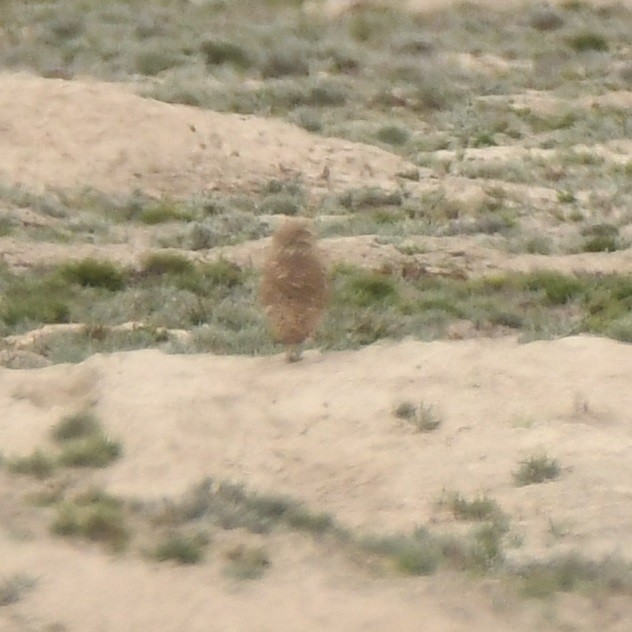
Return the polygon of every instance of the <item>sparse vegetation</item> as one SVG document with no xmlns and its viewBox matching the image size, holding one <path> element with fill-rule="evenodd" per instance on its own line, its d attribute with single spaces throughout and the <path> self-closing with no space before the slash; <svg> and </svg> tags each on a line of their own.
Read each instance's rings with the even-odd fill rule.
<svg viewBox="0 0 632 632">
<path fill-rule="evenodd" d="M 83 494 L 76 496 L 73 500 L 61 502 L 57 507 L 56 515 L 51 525 L 52 532 L 57 535 L 67 537 L 79 537 L 104 544 L 114 551 L 120 551 L 125 548 L 131 535 L 129 528 L 126 524 L 122 501 L 99 490 L 91 490 Z"/>
<path fill-rule="evenodd" d="M 8 470 L 17 474 L 24 474 L 33 476 L 37 478 L 42 479 L 49 477 L 53 474 L 56 468 L 56 458 L 40 449 L 36 449 L 30 455 L 24 456 L 20 456 L 7 459 L 6 466 Z"/>
<path fill-rule="evenodd" d="M 25 592 L 33 588 L 36 582 L 32 577 L 22 574 L 16 574 L 0 579 L 0 608 L 6 606 L 17 603 Z"/>
<path fill-rule="evenodd" d="M 82 411 L 65 417 L 53 427 L 51 435 L 56 441 L 63 442 L 93 436 L 101 433 L 100 425 L 95 415 L 89 411 Z"/>
<path fill-rule="evenodd" d="M 446 507 L 453 515 L 456 520 L 476 521 L 498 520 L 502 516 L 502 513 L 498 504 L 495 500 L 485 495 L 480 495 L 471 500 L 466 499 L 460 493 L 456 493 L 448 494 L 446 498 L 441 500 L 440 505 Z"/>
<path fill-rule="evenodd" d="M 166 536 L 151 552 L 151 556 L 158 561 L 165 561 L 170 560 L 182 564 L 193 564 L 197 563 L 203 559 L 205 546 L 208 544 L 208 539 L 205 535 L 200 533 L 192 535 L 174 532 Z"/>
<path fill-rule="evenodd" d="M 556 459 L 552 459 L 544 454 L 538 454 L 530 457 L 520 462 L 519 468 L 513 474 L 514 483 L 518 486 L 523 486 L 545 482 L 545 481 L 557 479 L 560 475 L 561 471 L 560 465 Z"/>
<path fill-rule="evenodd" d="M 416 406 L 410 402 L 406 401 L 401 403 L 395 408 L 394 413 L 397 418 L 405 420 L 411 424 L 419 432 L 430 432 L 437 429 L 441 424 L 441 418 L 435 411 L 432 405 L 427 405 L 422 402 L 420 405 Z"/>
<path fill-rule="evenodd" d="M 542 598 L 547 598 L 558 592 L 583 591 L 593 594 L 600 592 L 629 594 L 632 590 L 632 572 L 629 566 L 624 563 L 608 558 L 599 561 L 595 561 L 585 558 L 578 554 L 569 554 L 541 562 L 536 562 L 526 565 L 517 571 L 521 590 L 527 597 Z"/>
<path fill-rule="evenodd" d="M 125 283 L 125 273 L 118 267 L 114 264 L 108 261 L 101 261 L 94 259 L 85 259 L 85 260 L 67 263 L 60 267 L 60 273 L 65 280 L 82 286 L 95 287 L 101 287 L 113 291 L 117 291 L 123 288 Z"/>
<path fill-rule="evenodd" d="M 258 355 L 277 352 L 256 302 L 259 246 L 230 247 L 270 236 L 280 215 L 312 217 L 321 235 L 333 238 L 360 236 L 361 249 L 338 241 L 327 245 L 333 258 L 362 262 L 334 267 L 330 309 L 313 345 L 342 350 L 409 335 L 422 340 L 510 335 L 525 341 L 587 332 L 632 343 L 632 278 L 624 251 L 630 248 L 631 163 L 626 143 L 632 132 L 624 91 L 632 86 L 629 46 L 632 12 L 623 2 L 597 7 L 581 0 L 496 9 L 464 2 L 418 15 L 361 2 L 331 18 L 318 14 L 320 3 L 291 0 L 144 3 L 141 11 L 120 0 L 105 3 L 51 2 L 15 3 L 2 16 L 1 66 L 57 79 L 90 76 L 137 86 L 141 93 L 167 102 L 289 121 L 313 134 L 375 145 L 392 155 L 368 153 L 357 177 L 344 173 L 339 153 L 330 156 L 318 146 L 299 170 L 288 148 L 276 155 L 265 174 L 231 183 L 229 168 L 206 180 L 186 199 L 153 191 L 173 181 L 156 178 L 151 192 L 113 194 L 0 186 L 0 334 L 3 350 L 32 354 L 35 363 L 80 361 L 94 353 L 153 347 L 172 352 Z M 510 584 L 529 597 L 547 598 L 561 591 L 578 591 L 607 623 L 608 596 L 632 594 L 632 572 L 627 561 L 589 559 L 589 550 L 518 564 L 509 549 L 523 534 L 491 496 L 449 493 L 441 500 L 442 516 L 411 532 L 369 535 L 290 497 L 256 493 L 234 483 L 206 482 L 175 502 L 121 501 L 100 490 L 76 493 L 85 479 L 101 481 L 104 472 L 75 469 L 111 465 L 122 453 L 122 444 L 107 437 L 92 409 L 66 417 L 53 427 L 45 445 L 28 454 L 3 458 L 3 474 L 30 503 L 28 511 L 45 517 L 54 533 L 123 550 L 134 538 L 140 542 L 132 553 L 178 564 L 204 563 L 211 539 L 240 541 L 209 560 L 235 579 L 257 579 L 270 569 L 286 533 L 305 538 L 323 555 L 340 552 L 370 572 L 423 576 L 446 570 L 492 579 L 494 608 L 498 587 Z M 394 435 L 435 430 L 443 420 L 435 407 L 417 399 L 395 405 Z M 537 453 L 520 462 L 512 474 L 516 487 L 542 483 L 562 476 L 559 462 Z M 227 139 L 183 118 L 182 135 L 192 134 L 200 155 L 217 146 L 237 160 L 242 149 L 237 136 Z M 0 581 L 0 607 L 16 603 L 33 582 L 28 576 L 10 575 Z M 522 411 L 519 433 L 529 434 L 537 420 L 534 412 Z M 454 438 L 451 431 L 411 437 L 420 444 Z M 567 532 L 555 514 L 545 541 Z M 395 155 L 407 161 L 395 176 L 386 176 Z M 364 154 L 348 145 L 351 164 Z M 599 404 L 581 420 L 597 419 Z M 137 263 L 138 248 L 152 253 Z M 197 169 L 194 155 L 184 171 Z M 527 488 L 515 496 L 540 494 Z"/>
<path fill-rule="evenodd" d="M 105 467 L 109 465 L 120 456 L 122 452 L 122 448 L 120 443 L 112 440 L 100 434 L 97 434 L 89 436 L 75 439 L 65 442 L 59 456 L 59 463 L 66 467 Z"/>
<path fill-rule="evenodd" d="M 237 545 L 230 548 L 226 553 L 226 557 L 228 561 L 226 568 L 226 573 L 233 578 L 241 580 L 248 580 L 257 579 L 261 577 L 271 563 L 268 555 L 265 549 L 261 547 L 249 547 L 241 545 Z"/>
<path fill-rule="evenodd" d="M 607 39 L 602 35 L 598 33 L 589 31 L 583 31 L 569 38 L 569 45 L 575 50 L 579 52 L 594 51 L 606 51 L 610 48 Z"/>
<path fill-rule="evenodd" d="M 100 424 L 94 415 L 88 411 L 83 411 L 63 418 L 53 429 L 52 436 L 61 446 L 61 451 L 58 457 L 58 464 L 67 467 L 106 467 L 123 453 L 121 444 L 108 438 L 104 435 Z"/>
</svg>

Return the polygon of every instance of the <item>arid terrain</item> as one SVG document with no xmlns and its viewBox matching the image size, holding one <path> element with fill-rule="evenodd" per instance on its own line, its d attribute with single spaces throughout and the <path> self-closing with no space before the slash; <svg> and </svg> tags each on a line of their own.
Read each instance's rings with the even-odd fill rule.
<svg viewBox="0 0 632 632">
<path fill-rule="evenodd" d="M 173 0 L 54 1 L 5 2 L 0 15 L 0 632 L 421 631 L 426 632 L 630 631 L 632 622 L 632 2 L 576 1 L 541 3 L 436 0 L 403 2 Z M 275 227 L 293 216 L 310 218 L 328 265 L 332 296 L 326 317 L 298 363 L 288 363 L 270 335 L 257 295 L 263 258 Z"/>
</svg>

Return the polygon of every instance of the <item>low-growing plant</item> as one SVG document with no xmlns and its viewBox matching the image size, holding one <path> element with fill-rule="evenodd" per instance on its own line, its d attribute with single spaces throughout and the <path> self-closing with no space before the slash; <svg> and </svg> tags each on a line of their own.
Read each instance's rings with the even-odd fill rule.
<svg viewBox="0 0 632 632">
<path fill-rule="evenodd" d="M 228 564 L 226 568 L 226 573 L 233 578 L 241 580 L 250 580 L 260 578 L 269 567 L 271 563 L 267 551 L 261 547 L 254 547 L 238 545 L 229 549 L 226 553 Z"/>
<path fill-rule="evenodd" d="M 581 280 L 559 273 L 552 271 L 542 270 L 531 273 L 525 277 L 524 282 L 526 289 L 543 292 L 548 302 L 553 305 L 560 305 L 568 302 L 582 293 L 584 286 Z"/>
<path fill-rule="evenodd" d="M 33 578 L 25 574 L 17 573 L 0 580 L 0 607 L 7 606 L 18 602 L 21 598 L 23 594 L 34 586 L 36 582 Z"/>
<path fill-rule="evenodd" d="M 339 196 L 339 200 L 343 207 L 353 211 L 369 209 L 386 206 L 401 206 L 403 202 L 403 196 L 400 190 L 387 191 L 376 187 L 366 187 L 364 188 L 352 189 L 344 192 Z"/>
<path fill-rule="evenodd" d="M 10 458 L 6 460 L 6 466 L 9 471 L 18 474 L 25 474 L 41 479 L 47 478 L 55 472 L 56 466 L 56 461 L 54 457 L 40 449 L 36 449 L 29 455 Z"/>
<path fill-rule="evenodd" d="M 189 208 L 178 202 L 166 198 L 154 201 L 143 207 L 137 214 L 137 219 L 144 224 L 153 225 L 169 222 L 183 221 L 187 222 L 195 220 L 197 215 L 194 209 Z"/>
<path fill-rule="evenodd" d="M 564 19 L 561 13 L 552 7 L 547 5 L 543 5 L 535 8 L 531 13 L 529 20 L 530 25 L 537 30 L 544 31 L 556 30 L 562 27 L 564 23 Z"/>
<path fill-rule="evenodd" d="M 66 263 L 59 267 L 59 272 L 62 277 L 69 282 L 83 286 L 96 287 L 101 287 L 113 291 L 118 291 L 124 287 L 126 280 L 126 272 L 110 261 L 105 261 L 92 258 L 88 258 L 83 260 Z"/>
<path fill-rule="evenodd" d="M 552 559 L 528 564 L 517 570 L 521 590 L 526 596 L 536 598 L 546 598 L 558 592 L 568 592 L 576 590 L 585 590 L 593 595 L 598 591 L 629 594 L 632 589 L 632 570 L 627 564 L 608 558 L 598 561 L 588 559 L 576 553 L 571 553 L 561 556 L 557 556 Z"/>
<path fill-rule="evenodd" d="M 413 536 L 398 535 L 392 536 L 374 536 L 366 537 L 360 540 L 360 547 L 365 551 L 372 554 L 376 554 L 388 560 L 397 571 L 408 575 L 417 575 L 421 576 L 433 574 L 438 568 L 441 558 L 441 552 L 435 540 L 423 529 L 418 529 Z"/>
<path fill-rule="evenodd" d="M 136 53 L 134 61 L 135 70 L 142 75 L 153 76 L 179 65 L 184 61 L 182 53 L 156 46 L 152 43 L 143 47 Z"/>
<path fill-rule="evenodd" d="M 104 544 L 115 551 L 120 551 L 125 548 L 131 536 L 131 532 L 126 524 L 122 501 L 99 490 L 91 490 L 70 501 L 64 501 L 58 505 L 55 517 L 51 525 L 51 531 L 56 535 L 68 537 L 79 537 Z"/>
<path fill-rule="evenodd" d="M 100 434 L 95 434 L 88 436 L 69 440 L 64 442 L 59 458 L 59 463 L 64 466 L 69 467 L 98 467 L 100 468 L 108 466 L 122 454 L 122 447 L 120 443 L 112 440 Z"/>
<path fill-rule="evenodd" d="M 220 39 L 205 39 L 200 45 L 206 64 L 210 66 L 225 64 L 229 64 L 239 68 L 245 69 L 249 67 L 253 64 L 253 58 L 252 54 L 239 44 L 231 41 Z"/>
<path fill-rule="evenodd" d="M 586 252 L 612 252 L 621 249 L 623 246 L 618 227 L 609 223 L 600 223 L 587 227 L 582 230 L 582 234 L 584 238 L 581 249 Z"/>
<path fill-rule="evenodd" d="M 579 52 L 594 51 L 599 51 L 601 52 L 609 50 L 609 45 L 607 39 L 602 34 L 591 31 L 585 31 L 576 34 L 568 38 L 568 42 L 571 48 Z"/>
<path fill-rule="evenodd" d="M 24 324 L 59 323 L 68 322 L 70 315 L 70 304 L 71 298 L 69 288 L 59 281 L 46 277 L 38 279 L 24 278 L 15 279 L 11 286 L 6 289 L 3 299 L 0 303 L 0 318 L 11 327 Z"/>
<path fill-rule="evenodd" d="M 406 401 L 397 406 L 394 413 L 397 418 L 405 420 L 411 424 L 418 432 L 430 432 L 435 430 L 440 426 L 442 421 L 439 415 L 437 414 L 432 405 L 427 405 L 423 402 L 416 406 L 413 403 Z"/>
<path fill-rule="evenodd" d="M 260 69 L 262 76 L 266 79 L 277 78 L 289 76 L 304 76 L 309 74 L 308 52 L 305 46 L 298 42 L 285 42 L 284 45 L 269 50 L 266 55 L 262 58 Z"/>
<path fill-rule="evenodd" d="M 175 532 L 166 536 L 151 552 L 151 556 L 158 561 L 165 561 L 170 560 L 182 564 L 195 564 L 203 559 L 205 547 L 208 543 L 208 539 L 205 535 L 200 533 L 191 535 Z"/>
<path fill-rule="evenodd" d="M 378 140 L 384 143 L 396 146 L 404 145 L 410 139 L 410 132 L 408 129 L 395 125 L 386 125 L 379 128 L 376 135 Z"/>
<path fill-rule="evenodd" d="M 380 303 L 393 302 L 397 300 L 398 294 L 398 290 L 396 282 L 390 277 L 373 272 L 361 271 L 357 271 L 356 273 L 346 277 L 344 284 L 341 290 L 341 297 L 344 296 L 344 300 L 358 307 L 368 307 Z"/>
<path fill-rule="evenodd" d="M 194 263 L 188 258 L 181 254 L 173 252 L 154 252 L 145 257 L 141 265 L 141 274 L 150 277 L 169 275 L 177 276 L 180 275 L 190 275 L 194 273 L 195 269 Z"/>
<path fill-rule="evenodd" d="M 474 521 L 486 521 L 499 519 L 502 515 L 499 505 L 495 500 L 486 495 L 480 495 L 471 500 L 467 499 L 460 494 L 455 492 L 440 501 L 440 505 L 446 507 L 453 515 L 457 520 Z"/>
<path fill-rule="evenodd" d="M 95 415 L 89 411 L 83 411 L 65 416 L 65 417 L 53 427 L 51 434 L 54 440 L 62 442 L 101 434 L 101 427 Z"/>
<path fill-rule="evenodd" d="M 550 480 L 556 479 L 560 476 L 561 470 L 559 463 L 556 459 L 552 459 L 544 454 L 538 454 L 521 461 L 519 467 L 513 474 L 513 479 L 516 486 L 523 486 L 540 483 Z"/>
</svg>

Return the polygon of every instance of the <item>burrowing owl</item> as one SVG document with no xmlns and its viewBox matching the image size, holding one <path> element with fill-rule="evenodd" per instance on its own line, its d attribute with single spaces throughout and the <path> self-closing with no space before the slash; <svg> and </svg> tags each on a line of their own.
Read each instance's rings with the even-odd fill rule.
<svg viewBox="0 0 632 632">
<path fill-rule="evenodd" d="M 326 267 L 317 247 L 314 235 L 306 220 L 292 219 L 287 221 L 274 233 L 271 246 L 264 265 L 260 291 L 260 299 L 265 308 L 272 331 L 276 340 L 285 344 L 287 348 L 286 357 L 289 362 L 300 360 L 301 354 L 301 344 L 315 332 L 328 301 L 328 288 Z"/>
</svg>

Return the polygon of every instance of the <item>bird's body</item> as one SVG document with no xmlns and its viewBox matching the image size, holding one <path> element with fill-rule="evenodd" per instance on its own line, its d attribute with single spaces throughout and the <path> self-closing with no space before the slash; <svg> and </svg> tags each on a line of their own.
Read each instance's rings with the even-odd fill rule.
<svg viewBox="0 0 632 632">
<path fill-rule="evenodd" d="M 264 266 L 260 291 L 260 299 L 265 308 L 274 337 L 288 347 L 287 358 L 291 361 L 300 359 L 300 345 L 315 332 L 328 301 L 328 288 L 326 267 L 316 245 L 314 236 L 305 220 L 288 220 L 274 233 L 270 250 Z"/>
</svg>

